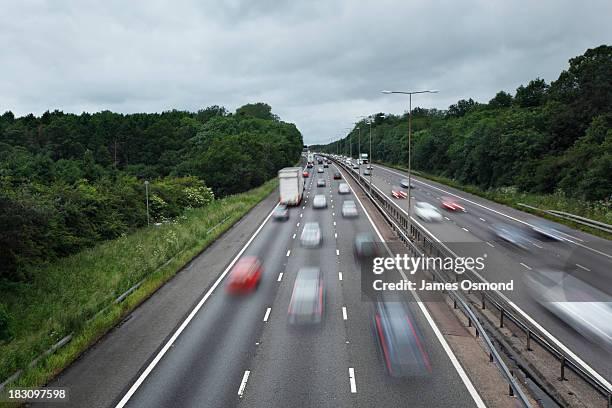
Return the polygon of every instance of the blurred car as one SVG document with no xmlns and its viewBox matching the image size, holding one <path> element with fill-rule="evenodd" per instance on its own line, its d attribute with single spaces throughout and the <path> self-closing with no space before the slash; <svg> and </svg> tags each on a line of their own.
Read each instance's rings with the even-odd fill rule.
<svg viewBox="0 0 612 408">
<path fill-rule="evenodd" d="M 414 206 L 414 211 L 417 216 L 421 219 L 427 222 L 438 221 L 442 221 L 442 214 L 438 210 L 438 209 L 431 204 L 426 202 L 417 202 Z"/>
<path fill-rule="evenodd" d="M 308 222 L 304 224 L 304 226 L 300 238 L 300 242 L 302 246 L 310 248 L 318 247 L 321 243 L 322 237 L 320 226 L 318 222 Z"/>
<path fill-rule="evenodd" d="M 273 217 L 275 220 L 284 221 L 288 219 L 289 217 L 289 211 L 287 206 L 283 204 L 279 204 L 274 210 L 273 213 Z"/>
<path fill-rule="evenodd" d="M 338 193 L 341 194 L 350 194 L 350 189 L 347 183 L 340 183 L 338 187 Z"/>
<path fill-rule="evenodd" d="M 466 212 L 465 208 L 458 203 L 457 200 L 451 197 L 442 197 L 441 200 L 441 208 L 442 208 L 449 211 L 459 211 Z"/>
<path fill-rule="evenodd" d="M 325 195 L 321 194 L 318 194 L 314 196 L 313 201 L 313 208 L 318 209 L 326 208 L 327 207 L 327 203 Z"/>
<path fill-rule="evenodd" d="M 352 168 L 354 169 L 358 169 L 359 167 L 360 166 L 356 163 L 352 163 Z"/>
<path fill-rule="evenodd" d="M 328 162 L 326 162 L 328 161 L 324 162 L 323 166 L 324 168 L 328 168 L 329 166 Z"/>
<path fill-rule="evenodd" d="M 375 303 L 375 312 L 372 325 L 379 353 L 382 358 L 388 374 L 394 377 L 414 377 L 425 376 L 431 373 L 431 366 L 425 345 L 417 328 L 415 320 L 403 302 L 386 302 L 380 301 Z"/>
<path fill-rule="evenodd" d="M 340 173 L 339 172 L 335 172 L 333 178 L 335 180 L 341 179 L 342 178 Z"/>
<path fill-rule="evenodd" d="M 365 169 L 363 173 L 364 175 L 369 176 L 367 175 L 372 175 L 372 171 L 369 169 Z"/>
<path fill-rule="evenodd" d="M 348 200 L 343 202 L 342 209 L 342 213 L 343 217 L 348 218 L 353 218 L 358 216 L 358 212 L 357 207 L 354 201 L 352 200 Z"/>
<path fill-rule="evenodd" d="M 512 225 L 503 223 L 496 223 L 491 226 L 493 234 L 498 238 L 511 244 L 519 248 L 523 249 L 527 249 L 530 242 L 525 232 L 521 229 Z"/>
<path fill-rule="evenodd" d="M 534 234 L 553 240 L 558 241 L 563 241 L 564 239 L 561 235 L 565 233 L 562 231 L 563 227 L 548 221 L 542 220 L 537 220 L 531 223 Z"/>
<path fill-rule="evenodd" d="M 317 162 L 318 164 L 322 164 L 323 163 L 323 159 L 319 158 L 318 157 Z"/>
<path fill-rule="evenodd" d="M 355 255 L 359 258 L 366 258 L 379 256 L 382 252 L 380 245 L 374 238 L 370 233 L 359 233 L 355 236 L 354 245 L 354 249 Z"/>
<path fill-rule="evenodd" d="M 581 335 L 612 353 L 612 325 L 608 323 L 612 321 L 612 296 L 604 292 L 601 288 L 595 287 L 579 278 L 565 272 L 556 270 L 539 270 L 535 269 L 528 274 L 523 275 L 523 279 L 530 296 L 542 306 L 551 312 Z"/>
<path fill-rule="evenodd" d="M 309 172 L 308 171 L 304 171 L 303 173 L 303 177 L 306 178 L 310 177 L 309 176 Z"/>
<path fill-rule="evenodd" d="M 321 270 L 317 267 L 303 267 L 299 269 L 294 285 L 288 309 L 288 322 L 293 325 L 304 324 L 317 324 L 321 323 L 324 311 L 325 297 L 325 292 Z"/>
<path fill-rule="evenodd" d="M 399 184 L 400 184 L 401 187 L 408 189 L 408 188 L 413 189 L 414 187 L 415 186 L 411 183 L 410 183 L 408 179 L 401 179 Z"/>
<path fill-rule="evenodd" d="M 262 273 L 262 265 L 259 259 L 255 256 L 245 256 L 238 261 L 233 267 L 229 274 L 227 287 L 227 291 L 231 293 L 247 293 L 256 289 L 259 285 Z"/>
<path fill-rule="evenodd" d="M 320 166 L 319 166 L 317 170 L 318 173 L 324 173 L 324 168 Z"/>
<path fill-rule="evenodd" d="M 408 197 L 408 193 L 398 186 L 392 186 L 391 190 L 391 194 L 394 198 L 403 199 L 407 198 Z"/>
<path fill-rule="evenodd" d="M 373 170 L 373 168 L 369 163 L 366 168 L 368 170 Z"/>
<path fill-rule="evenodd" d="M 326 185 L 325 179 L 319 178 L 317 181 L 317 187 L 325 187 Z"/>
</svg>

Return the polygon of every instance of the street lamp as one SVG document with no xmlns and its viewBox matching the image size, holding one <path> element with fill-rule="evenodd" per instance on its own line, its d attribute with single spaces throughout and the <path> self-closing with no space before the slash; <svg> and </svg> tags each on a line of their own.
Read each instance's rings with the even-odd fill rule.
<svg viewBox="0 0 612 408">
<path fill-rule="evenodd" d="M 412 115 L 411 100 L 413 94 L 434 93 L 438 93 L 438 90 L 407 91 L 394 91 L 384 90 L 380 93 L 387 94 L 400 94 L 409 95 L 409 121 L 408 144 L 408 214 L 410 219 L 410 215 L 411 203 L 410 204 L 411 197 L 411 156 L 411 119 Z"/>
</svg>

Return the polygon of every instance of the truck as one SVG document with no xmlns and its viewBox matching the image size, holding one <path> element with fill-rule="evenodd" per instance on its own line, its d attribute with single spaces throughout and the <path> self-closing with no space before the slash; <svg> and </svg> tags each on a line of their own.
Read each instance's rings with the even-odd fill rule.
<svg viewBox="0 0 612 408">
<path fill-rule="evenodd" d="M 290 167 L 281 169 L 278 173 L 280 197 L 279 203 L 289 206 L 299 205 L 303 196 L 304 187 L 303 170 L 299 167 Z"/>
<path fill-rule="evenodd" d="M 308 152 L 307 157 L 307 163 L 309 164 L 313 164 L 314 166 L 314 154 L 310 152 Z"/>
<path fill-rule="evenodd" d="M 361 153 L 360 158 L 360 164 L 367 164 L 368 162 L 368 154 L 366 153 Z"/>
</svg>

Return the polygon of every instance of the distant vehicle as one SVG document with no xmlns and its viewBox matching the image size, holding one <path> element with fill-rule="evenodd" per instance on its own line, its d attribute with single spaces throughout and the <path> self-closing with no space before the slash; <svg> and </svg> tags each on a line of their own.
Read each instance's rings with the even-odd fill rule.
<svg viewBox="0 0 612 408">
<path fill-rule="evenodd" d="M 398 186 L 392 186 L 391 193 L 391 194 L 394 198 L 401 199 L 405 199 L 408 197 L 408 193 Z"/>
<path fill-rule="evenodd" d="M 318 209 L 326 208 L 327 204 L 325 195 L 321 194 L 318 194 L 314 196 L 313 201 L 313 208 Z"/>
<path fill-rule="evenodd" d="M 457 200 L 451 197 L 442 197 L 440 206 L 444 209 L 450 211 L 454 211 L 452 212 L 459 211 L 466 212 L 465 208 L 458 203 Z"/>
<path fill-rule="evenodd" d="M 491 226 L 493 234 L 498 238 L 511 244 L 519 248 L 526 250 L 528 249 L 529 241 L 525 232 L 521 229 L 512 225 L 503 223 L 496 223 Z"/>
<path fill-rule="evenodd" d="M 411 182 L 410 184 L 408 179 L 401 179 L 399 184 L 400 184 L 401 187 L 408 189 L 408 188 L 413 190 L 414 186 Z"/>
<path fill-rule="evenodd" d="M 369 233 L 359 233 L 355 236 L 354 245 L 354 251 L 357 258 L 363 258 L 379 256 L 382 251 L 378 243 L 374 240 L 373 236 Z"/>
<path fill-rule="evenodd" d="M 371 170 L 366 168 L 363 173 L 366 176 L 372 175 L 372 171 Z"/>
<path fill-rule="evenodd" d="M 373 170 L 373 167 L 370 165 L 368 165 L 367 168 L 369 170 Z"/>
<path fill-rule="evenodd" d="M 307 156 L 307 163 L 310 164 L 314 164 L 314 154 L 309 152 Z"/>
<path fill-rule="evenodd" d="M 353 162 L 352 164 L 352 168 L 354 169 L 358 169 L 359 168 L 359 164 L 357 162 Z"/>
<path fill-rule="evenodd" d="M 431 374 L 431 364 L 415 320 L 406 305 L 401 302 L 384 302 L 380 301 L 375 303 L 375 312 L 373 320 L 373 328 L 379 353 L 390 376 L 397 377 L 416 377 Z"/>
<path fill-rule="evenodd" d="M 426 202 L 416 202 L 414 208 L 415 214 L 424 221 L 429 222 L 433 221 L 437 222 L 442 221 L 442 216 L 438 209 L 431 204 Z"/>
<path fill-rule="evenodd" d="M 325 187 L 326 185 L 325 179 L 319 178 L 317 181 L 317 187 Z"/>
<path fill-rule="evenodd" d="M 280 198 L 279 203 L 287 205 L 298 205 L 301 201 L 303 196 L 304 184 L 303 177 L 308 177 L 308 171 L 301 172 L 303 170 L 299 167 L 289 167 L 281 169 L 278 173 Z"/>
<path fill-rule="evenodd" d="M 312 168 L 315 166 L 311 163 L 308 163 L 307 166 L 307 168 Z"/>
<path fill-rule="evenodd" d="M 368 162 L 368 154 L 366 153 L 361 153 L 360 158 L 362 164 L 367 164 Z"/>
<path fill-rule="evenodd" d="M 358 216 L 358 212 L 357 207 L 354 201 L 352 200 L 348 200 L 343 202 L 342 209 L 342 213 L 343 217 L 348 218 L 353 218 Z"/>
<path fill-rule="evenodd" d="M 285 221 L 289 219 L 289 212 L 288 207 L 284 204 L 279 204 L 274 210 L 273 215 L 273 219 L 281 221 Z"/>
<path fill-rule="evenodd" d="M 339 172 L 335 172 L 333 178 L 335 180 L 341 179 L 342 178 L 340 173 Z"/>
<path fill-rule="evenodd" d="M 308 222 L 304 224 L 304 227 L 300 236 L 300 241 L 301 245 L 308 248 L 312 248 L 317 247 L 321 244 L 322 238 L 320 226 L 318 222 Z"/>
<path fill-rule="evenodd" d="M 326 162 L 328 161 L 324 162 L 323 166 L 324 168 L 328 168 L 329 166 L 328 162 Z"/>
<path fill-rule="evenodd" d="M 262 273 L 262 266 L 260 260 L 255 256 L 245 256 L 238 261 L 233 267 L 228 278 L 227 291 L 231 293 L 246 293 L 252 291 L 258 287 Z"/>
<path fill-rule="evenodd" d="M 321 165 L 322 163 L 323 165 L 323 159 L 319 158 L 317 160 L 317 164 Z"/>
<path fill-rule="evenodd" d="M 318 173 L 324 173 L 324 168 L 320 166 L 319 166 L 317 170 Z"/>
<path fill-rule="evenodd" d="M 322 322 L 325 302 L 325 289 L 323 283 L 323 277 L 320 268 L 316 267 L 301 267 L 298 271 L 294 285 L 288 310 L 288 322 L 293 325 L 306 324 L 318 324 Z"/>
<path fill-rule="evenodd" d="M 303 178 L 308 178 L 309 176 L 309 172 L 307 171 L 303 171 Z"/>
<path fill-rule="evenodd" d="M 350 194 L 350 187 L 345 183 L 340 183 L 338 187 L 338 193 L 341 194 Z"/>
</svg>

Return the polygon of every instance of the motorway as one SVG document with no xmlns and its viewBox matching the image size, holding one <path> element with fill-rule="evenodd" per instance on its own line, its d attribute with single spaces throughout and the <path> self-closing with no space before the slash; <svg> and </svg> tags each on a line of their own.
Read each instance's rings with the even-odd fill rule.
<svg viewBox="0 0 612 408">
<path fill-rule="evenodd" d="M 229 244 L 221 239 L 216 253 L 207 251 L 198 258 L 210 257 L 212 262 L 226 265 L 210 282 L 193 307 L 187 311 L 161 343 L 149 338 L 146 333 L 163 333 L 162 329 L 148 329 L 174 317 L 163 318 L 167 311 L 173 316 L 179 314 L 180 292 L 170 295 L 179 285 L 196 294 L 202 271 L 212 265 L 203 263 L 191 265 L 137 310 L 132 318 L 115 330 L 54 381 L 49 386 L 69 386 L 74 394 L 67 406 L 162 407 L 247 407 L 296 406 L 371 407 L 423 406 L 484 407 L 484 403 L 423 304 L 419 302 L 408 303 L 431 365 L 431 375 L 421 378 L 389 378 L 377 353 L 371 325 L 374 307 L 372 303 L 362 300 L 360 274 L 353 250 L 353 241 L 356 233 L 367 232 L 382 239 L 374 223 L 355 194 L 339 196 L 338 181 L 330 177 L 337 169 L 332 164 L 325 172 L 306 179 L 305 199 L 300 206 L 291 208 L 289 221 L 273 221 L 270 204 L 264 220 L 248 238 L 236 229 L 228 231 Z M 323 271 L 326 294 L 324 319 L 319 327 L 291 327 L 287 321 L 287 310 L 298 268 L 309 265 L 318 266 Z M 264 269 L 261 283 L 255 292 L 245 296 L 230 295 L 225 289 L 225 276 L 237 259 L 253 254 L 262 260 Z M 322 227 L 323 243 L 319 248 L 303 248 L 299 239 L 304 222 L 318 221 Z M 341 204 L 344 199 L 353 199 L 358 203 L 359 218 L 346 219 L 341 216 Z M 312 196 L 324 193 L 329 203 L 327 209 L 313 209 Z M 327 180 L 327 187 L 316 187 L 313 181 L 321 176 Z M 130 367 L 126 361 L 139 360 L 142 364 Z M 245 241 L 239 248 L 233 244 Z M 130 354 L 140 354 L 137 360 Z"/>
<path fill-rule="evenodd" d="M 578 231 L 567 229 L 562 242 L 544 239 L 531 238 L 529 248 L 523 250 L 495 239 L 490 226 L 495 223 L 505 223 L 528 229 L 538 217 L 487 200 L 441 184 L 412 175 L 412 206 L 419 201 L 425 201 L 439 208 L 442 197 L 453 197 L 466 208 L 466 212 L 448 212 L 441 210 L 444 220 L 438 223 L 412 219 L 427 230 L 433 239 L 441 241 L 459 255 L 464 256 L 487 253 L 487 268 L 480 274 L 489 282 L 506 282 L 512 279 L 515 285 L 514 290 L 502 293 L 509 299 L 517 314 L 551 334 L 557 341 L 557 345 L 584 362 L 596 376 L 605 381 L 612 379 L 612 361 L 610 351 L 596 343 L 591 342 L 537 303 L 526 288 L 523 277 L 535 269 L 552 268 L 569 270 L 594 286 L 612 294 L 612 282 L 609 275 L 612 270 L 612 242 Z M 399 185 L 399 180 L 407 177 L 407 173 L 379 165 L 373 165 L 372 184 L 391 199 L 391 187 Z M 404 199 L 392 199 L 405 214 L 408 209 L 408 201 Z"/>
</svg>

